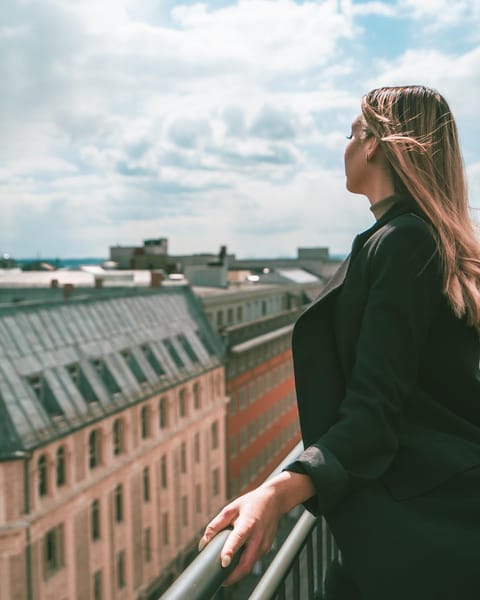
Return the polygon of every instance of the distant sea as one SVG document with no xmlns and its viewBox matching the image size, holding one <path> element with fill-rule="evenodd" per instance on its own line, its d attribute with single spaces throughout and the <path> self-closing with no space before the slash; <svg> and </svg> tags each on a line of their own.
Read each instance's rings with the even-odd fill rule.
<svg viewBox="0 0 480 600">
<path fill-rule="evenodd" d="M 90 257 L 86 258 L 37 258 L 31 258 L 15 259 L 17 266 L 22 267 L 23 265 L 35 262 L 43 262 L 48 263 L 58 268 L 77 269 L 83 265 L 98 265 L 109 259 L 105 258 Z"/>
</svg>

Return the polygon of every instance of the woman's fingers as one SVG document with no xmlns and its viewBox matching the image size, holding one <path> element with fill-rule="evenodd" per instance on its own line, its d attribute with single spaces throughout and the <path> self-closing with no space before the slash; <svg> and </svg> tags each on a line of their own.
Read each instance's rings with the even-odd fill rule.
<svg viewBox="0 0 480 600">
<path fill-rule="evenodd" d="M 261 535 L 252 535 L 252 537 L 247 541 L 239 562 L 237 566 L 225 581 L 223 585 L 230 585 L 241 579 L 250 572 L 254 564 L 264 553 L 262 550 Z"/>
<path fill-rule="evenodd" d="M 234 554 L 240 549 L 248 538 L 249 532 L 247 528 L 241 527 L 243 526 L 237 522 L 229 535 L 223 547 L 220 555 L 222 567 L 228 567 Z"/>
<path fill-rule="evenodd" d="M 229 504 L 209 523 L 205 529 L 203 537 L 199 540 L 198 549 L 200 552 L 212 538 L 218 533 L 227 527 L 232 524 L 238 513 Z"/>
</svg>

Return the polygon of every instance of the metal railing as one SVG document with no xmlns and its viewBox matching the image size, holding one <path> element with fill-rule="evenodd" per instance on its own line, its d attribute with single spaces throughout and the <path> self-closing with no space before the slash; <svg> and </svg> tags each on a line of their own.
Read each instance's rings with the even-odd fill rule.
<svg viewBox="0 0 480 600">
<path fill-rule="evenodd" d="M 278 550 L 270 564 L 249 596 L 250 600 L 310 600 L 323 592 L 323 581 L 327 565 L 331 560 L 339 559 L 339 552 L 323 518 L 316 518 L 304 510 L 296 524 Z M 230 531 L 226 530 L 218 534 L 193 561 L 162 596 L 158 600 L 207 600 L 212 598 L 239 560 L 240 554 L 235 555 L 230 566 L 224 570 L 220 563 L 220 552 Z M 277 467 L 268 478 L 273 477 L 296 458 L 303 448 L 301 441 Z"/>
</svg>

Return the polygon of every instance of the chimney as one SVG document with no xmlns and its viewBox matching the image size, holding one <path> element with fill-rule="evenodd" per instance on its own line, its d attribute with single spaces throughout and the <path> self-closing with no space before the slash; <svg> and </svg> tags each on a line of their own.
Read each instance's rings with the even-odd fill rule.
<svg viewBox="0 0 480 600">
<path fill-rule="evenodd" d="M 150 275 L 150 287 L 155 288 L 156 288 L 160 287 L 162 282 L 164 278 L 163 272 L 159 270 L 151 270 Z"/>
<path fill-rule="evenodd" d="M 63 297 L 66 301 L 72 294 L 74 289 L 74 284 L 70 283 L 66 283 L 68 284 L 64 284 L 63 289 Z"/>
<path fill-rule="evenodd" d="M 50 280 L 50 287 L 53 288 L 57 288 L 59 287 L 59 283 L 58 279 L 54 278 Z"/>
<path fill-rule="evenodd" d="M 104 281 L 103 277 L 97 276 L 95 276 L 94 281 L 94 287 L 98 289 L 103 288 L 103 285 Z"/>
</svg>

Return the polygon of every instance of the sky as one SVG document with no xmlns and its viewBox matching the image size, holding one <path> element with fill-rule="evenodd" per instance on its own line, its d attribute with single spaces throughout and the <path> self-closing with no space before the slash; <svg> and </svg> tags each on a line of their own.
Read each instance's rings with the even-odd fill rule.
<svg viewBox="0 0 480 600">
<path fill-rule="evenodd" d="M 216 252 L 223 243 L 238 257 L 295 256 L 297 247 L 328 246 L 333 254 L 347 254 L 355 234 L 373 224 L 367 198 L 346 192 L 343 155 L 352 120 L 358 114 L 362 95 L 377 86 L 419 83 L 435 87 L 446 97 L 458 122 L 474 215 L 480 207 L 480 121 L 477 117 L 480 93 L 480 2 L 476 0 L 320 0 L 316 1 L 252 0 L 195 2 L 163 0 L 2 0 L 0 19 L 0 252 L 16 257 L 107 257 L 112 245 L 142 245 L 145 238 L 168 237 L 170 254 Z"/>
</svg>

